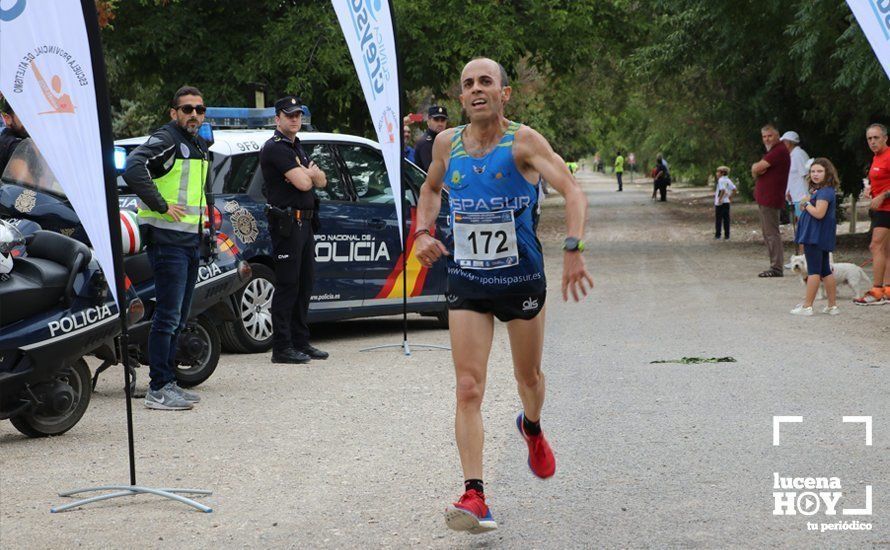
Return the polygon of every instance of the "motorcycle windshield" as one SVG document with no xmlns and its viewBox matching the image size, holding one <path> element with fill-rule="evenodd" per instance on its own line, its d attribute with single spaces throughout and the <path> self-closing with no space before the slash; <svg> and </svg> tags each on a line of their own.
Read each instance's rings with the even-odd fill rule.
<svg viewBox="0 0 890 550">
<path fill-rule="evenodd" d="M 34 142 L 31 138 L 27 138 L 16 147 L 2 175 L 2 181 L 16 184 L 40 192 L 50 193 L 66 199 L 63 189 Z"/>
</svg>

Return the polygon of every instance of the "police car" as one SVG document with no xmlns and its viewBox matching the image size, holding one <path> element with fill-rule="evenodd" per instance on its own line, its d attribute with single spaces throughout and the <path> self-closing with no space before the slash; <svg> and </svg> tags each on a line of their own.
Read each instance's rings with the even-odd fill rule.
<svg viewBox="0 0 890 550">
<path fill-rule="evenodd" d="M 298 135 L 307 154 L 327 175 L 327 187 L 319 190 L 321 228 L 315 237 L 316 277 L 309 313 L 310 322 L 402 313 L 402 250 L 393 194 L 379 145 L 375 142 L 358 136 L 302 131 Z M 270 349 L 272 340 L 271 303 L 275 279 L 268 222 L 264 212 L 263 177 L 259 165 L 259 151 L 273 133 L 274 110 L 208 108 L 207 120 L 226 126 L 268 126 L 264 128 L 213 129 L 211 152 L 211 191 L 214 195 L 215 215 L 222 218 L 221 230 L 253 268 L 253 279 L 234 296 L 240 319 L 222 326 L 221 334 L 224 346 L 231 351 L 258 352 Z M 437 317 L 442 324 L 448 323 L 445 299 L 445 261 L 425 269 L 410 251 L 407 260 L 407 311 Z M 412 251 L 417 199 L 426 174 L 407 160 L 403 169 L 403 187 L 405 192 L 408 250 Z M 447 200 L 444 201 L 435 232 L 438 238 L 449 239 Z M 120 178 L 122 207 L 135 208 L 136 200 Z M 127 152 L 143 142 L 147 136 L 116 141 Z"/>
</svg>

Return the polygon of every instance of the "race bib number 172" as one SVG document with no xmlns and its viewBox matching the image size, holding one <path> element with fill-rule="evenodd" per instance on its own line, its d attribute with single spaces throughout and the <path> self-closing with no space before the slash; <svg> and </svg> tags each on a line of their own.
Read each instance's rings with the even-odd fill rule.
<svg viewBox="0 0 890 550">
<path fill-rule="evenodd" d="M 452 212 L 453 235 L 455 246 L 454 260 L 462 269 L 498 269 L 518 264 L 518 256 L 514 214 L 512 209 L 492 212 Z"/>
</svg>

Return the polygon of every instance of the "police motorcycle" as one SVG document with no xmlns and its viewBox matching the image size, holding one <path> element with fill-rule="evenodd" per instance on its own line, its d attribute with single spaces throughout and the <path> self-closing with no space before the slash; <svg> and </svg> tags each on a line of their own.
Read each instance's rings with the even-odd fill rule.
<svg viewBox="0 0 890 550">
<path fill-rule="evenodd" d="M 213 217 L 213 224 L 205 224 L 204 247 L 207 251 L 200 265 L 188 323 L 178 338 L 176 380 L 182 387 L 192 387 L 206 381 L 216 369 L 221 351 L 219 323 L 236 318 L 229 296 L 241 288 L 250 278 L 250 265 L 241 260 L 231 243 L 215 234 L 214 227 L 221 221 L 218 211 Z M 45 229 L 63 234 L 88 245 L 89 240 L 79 218 L 32 140 L 26 139 L 18 146 L 11 157 L 0 183 L 0 216 L 13 216 L 37 222 Z M 143 247 L 135 217 L 135 199 L 123 195 L 120 199 L 125 272 L 130 286 L 143 303 L 146 314 L 129 331 L 131 365 L 148 364 L 148 336 L 156 303 L 155 283 L 147 254 Z M 116 357 L 110 357 L 99 367 L 93 380 L 93 387 L 102 372 L 118 362 Z M 123 150 L 115 149 L 115 165 L 121 172 L 126 156 Z"/>
<path fill-rule="evenodd" d="M 221 352 L 219 322 L 235 320 L 235 312 L 228 297 L 246 284 L 251 276 L 250 266 L 239 257 L 230 241 L 219 234 L 205 232 L 204 239 L 215 239 L 215 244 L 206 243 L 203 248 L 208 249 L 198 269 L 198 274 L 191 305 L 189 321 L 180 334 L 177 345 L 176 376 L 178 384 L 184 387 L 193 387 L 207 380 L 216 369 Z M 136 364 L 148 364 L 148 339 L 156 303 L 156 286 L 148 256 L 141 241 L 135 212 L 127 209 L 121 209 L 122 244 L 124 251 L 124 270 L 135 292 L 145 304 L 145 314 L 142 320 L 128 330 L 132 358 Z M 96 379 L 109 365 L 103 365 L 97 370 Z M 220 223 L 218 216 L 211 227 Z"/>
<path fill-rule="evenodd" d="M 89 248 L 81 242 L 57 233 L 42 230 L 34 223 L 0 220 L 0 419 L 9 419 L 15 428 L 29 437 L 60 435 L 76 425 L 88 408 L 91 394 L 90 371 L 83 357 L 92 354 L 106 361 L 115 357 L 115 339 L 120 331 L 118 307 L 108 290 L 108 284 Z M 128 292 L 126 316 L 130 324 L 141 316 L 142 306 L 136 295 Z M 26 237 L 20 229 L 31 233 Z"/>
</svg>

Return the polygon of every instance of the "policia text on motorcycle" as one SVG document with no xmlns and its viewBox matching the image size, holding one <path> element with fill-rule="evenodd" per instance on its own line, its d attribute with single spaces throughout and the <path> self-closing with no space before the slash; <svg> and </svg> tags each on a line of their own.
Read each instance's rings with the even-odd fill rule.
<svg viewBox="0 0 890 550">
<path fill-rule="evenodd" d="M 314 279 L 314 234 L 318 227 L 318 199 L 313 189 L 326 187 L 326 175 L 308 157 L 296 136 L 302 124 L 302 105 L 299 97 L 287 96 L 275 102 L 276 132 L 264 145 L 259 156 L 268 204 L 267 211 L 275 261 L 276 284 L 271 307 L 273 330 L 272 363 L 305 363 L 312 359 L 326 359 L 329 354 L 310 346 L 307 320 L 310 300 Z"/>
<path fill-rule="evenodd" d="M 123 178 L 138 197 L 138 220 L 156 282 L 157 302 L 149 338 L 150 388 L 145 399 L 145 406 L 152 409 L 173 410 L 191 409 L 200 399 L 197 395 L 179 388 L 174 375 L 177 339 L 187 322 L 197 275 L 202 236 L 203 211 L 207 204 L 205 188 L 209 173 L 208 144 L 198 134 L 206 110 L 201 92 L 193 87 L 184 86 L 174 94 L 169 112 L 171 121 L 157 130 L 128 156 Z"/>
</svg>

